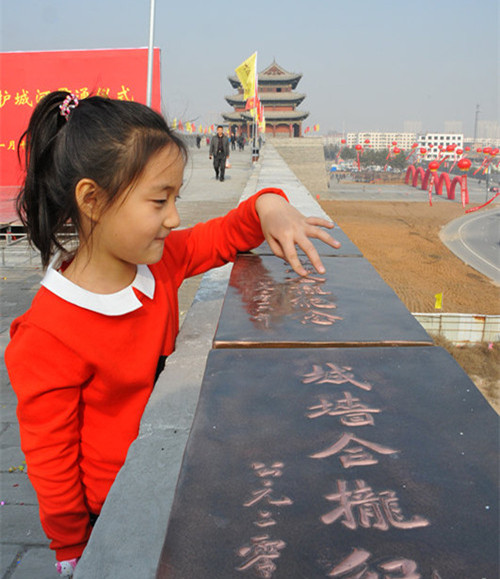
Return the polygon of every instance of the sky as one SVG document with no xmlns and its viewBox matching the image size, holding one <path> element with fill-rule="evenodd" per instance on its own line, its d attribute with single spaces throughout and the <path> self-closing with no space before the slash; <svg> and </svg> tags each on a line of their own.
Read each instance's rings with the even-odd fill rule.
<svg viewBox="0 0 500 579">
<path fill-rule="evenodd" d="M 258 71 L 263 70 L 274 60 L 286 70 L 304 74 L 296 90 L 307 95 L 299 108 L 310 113 L 303 126 L 319 124 L 321 133 L 359 131 L 403 131 L 409 121 L 418 123 L 422 131 L 442 132 L 451 126 L 460 126 L 467 136 L 473 136 L 476 108 L 479 104 L 478 121 L 500 121 L 499 21 L 498 0 L 309 0 L 253 0 L 249 2 L 232 2 L 216 0 L 156 0 L 155 21 L 155 45 L 161 48 L 162 99 L 164 112 L 170 120 L 175 117 L 207 125 L 220 120 L 220 113 L 232 110 L 223 97 L 235 93 L 227 79 L 238 65 L 254 52 L 258 53 Z M 149 40 L 150 0 L 0 0 L 0 51 L 15 51 L 147 47 Z"/>
</svg>

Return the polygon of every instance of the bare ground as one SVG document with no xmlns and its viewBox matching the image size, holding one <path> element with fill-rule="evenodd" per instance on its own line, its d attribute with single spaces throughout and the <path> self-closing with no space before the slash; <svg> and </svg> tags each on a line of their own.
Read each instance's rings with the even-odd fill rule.
<svg viewBox="0 0 500 579">
<path fill-rule="evenodd" d="M 416 313 L 435 312 L 435 294 L 443 293 L 443 306 L 441 312 L 500 315 L 499 288 L 488 278 L 462 262 L 440 240 L 439 231 L 448 222 L 463 215 L 463 208 L 458 204 L 438 202 L 431 206 L 426 203 L 410 202 L 378 202 L 320 201 L 321 206 L 358 247 L 383 278 L 394 290 L 410 311 Z M 468 374 L 496 410 L 500 413 L 500 381 L 499 376 L 500 344 L 457 347 L 439 338 L 435 342 L 447 349 Z"/>
</svg>

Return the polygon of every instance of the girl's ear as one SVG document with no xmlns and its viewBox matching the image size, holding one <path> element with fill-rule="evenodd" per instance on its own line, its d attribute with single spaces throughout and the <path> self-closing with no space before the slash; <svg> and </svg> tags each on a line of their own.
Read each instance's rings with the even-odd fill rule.
<svg viewBox="0 0 500 579">
<path fill-rule="evenodd" d="M 77 184 L 75 190 L 75 197 L 77 205 L 81 214 L 86 216 L 89 220 L 94 221 L 98 219 L 100 211 L 101 199 L 102 192 L 96 182 L 91 179 L 83 178 Z"/>
</svg>

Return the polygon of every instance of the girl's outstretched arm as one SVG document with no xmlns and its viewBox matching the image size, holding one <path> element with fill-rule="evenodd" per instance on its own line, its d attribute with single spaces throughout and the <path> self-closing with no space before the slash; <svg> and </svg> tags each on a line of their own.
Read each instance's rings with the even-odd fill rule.
<svg viewBox="0 0 500 579">
<path fill-rule="evenodd" d="M 279 195 L 273 194 L 263 194 L 256 200 L 256 210 L 259 216 L 263 233 L 272 250 L 277 256 L 286 260 L 298 275 L 305 276 L 307 272 L 299 259 L 295 246 L 297 244 L 305 253 L 311 263 L 319 273 L 324 273 L 325 269 L 316 249 L 309 238 L 316 238 L 335 248 L 339 248 L 341 244 L 327 233 L 323 228 L 332 229 L 335 225 L 327 220 L 317 217 L 306 217 Z"/>
</svg>

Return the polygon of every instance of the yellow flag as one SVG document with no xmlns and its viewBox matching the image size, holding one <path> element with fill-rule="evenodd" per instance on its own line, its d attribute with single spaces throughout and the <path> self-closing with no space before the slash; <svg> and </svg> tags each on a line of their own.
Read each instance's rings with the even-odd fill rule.
<svg viewBox="0 0 500 579">
<path fill-rule="evenodd" d="M 235 69 L 237 76 L 241 83 L 244 90 L 244 98 L 247 99 L 255 95 L 256 69 L 256 60 L 257 54 L 256 52 L 247 59 L 240 65 Z"/>
<path fill-rule="evenodd" d="M 435 309 L 441 309 L 442 307 L 443 295 L 442 291 L 441 293 L 435 294 Z"/>
</svg>

